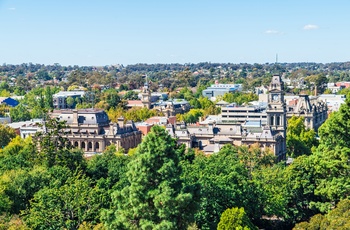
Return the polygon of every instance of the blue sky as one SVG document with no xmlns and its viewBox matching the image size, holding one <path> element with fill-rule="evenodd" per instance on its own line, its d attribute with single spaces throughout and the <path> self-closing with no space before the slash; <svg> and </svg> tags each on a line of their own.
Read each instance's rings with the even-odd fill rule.
<svg viewBox="0 0 350 230">
<path fill-rule="evenodd" d="M 94 0 L 0 0 L 0 63 L 17 64 L 30 62 L 44 64 L 60 63 L 62 65 L 98 65 L 148 63 L 196 63 L 201 62 L 244 63 L 259 63 L 274 62 L 277 53 L 279 62 L 318 62 L 322 63 L 350 61 L 350 0 L 284 0 L 235 0 L 187 0 L 159 1 L 153 0 Z"/>
</svg>

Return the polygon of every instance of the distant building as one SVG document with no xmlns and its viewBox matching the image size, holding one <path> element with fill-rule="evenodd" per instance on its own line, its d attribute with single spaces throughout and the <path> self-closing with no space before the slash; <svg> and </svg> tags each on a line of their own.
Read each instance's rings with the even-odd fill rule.
<svg viewBox="0 0 350 230">
<path fill-rule="evenodd" d="M 176 116 L 164 117 L 166 116 L 155 116 L 153 117 L 152 117 L 143 122 L 139 123 L 136 124 L 136 127 L 142 132 L 143 136 L 147 135 L 150 131 L 151 127 L 152 127 L 155 125 L 160 125 L 165 127 L 169 124 L 175 125 L 176 123 Z"/>
<path fill-rule="evenodd" d="M 162 112 L 168 116 L 174 116 L 177 114 L 183 114 L 187 112 L 191 109 L 191 104 L 190 106 L 189 102 L 184 99 L 172 99 L 174 100 L 165 101 L 161 101 L 153 104 L 153 109 L 155 109 L 161 112 Z"/>
<path fill-rule="evenodd" d="M 214 84 L 202 91 L 202 95 L 210 99 L 212 98 L 216 98 L 218 96 L 222 96 L 226 93 L 240 91 L 242 90 L 242 88 L 241 84 Z"/>
<path fill-rule="evenodd" d="M 239 106 L 233 105 L 235 104 L 225 106 L 221 108 L 221 120 L 224 122 L 230 122 L 235 123 L 242 124 L 248 120 L 251 121 L 261 121 L 263 125 L 267 125 L 267 114 L 266 112 L 267 104 L 262 103 L 260 106 Z"/>
<path fill-rule="evenodd" d="M 341 104 L 345 103 L 346 97 L 346 95 L 327 94 L 321 94 L 323 95 L 319 95 L 319 98 L 324 101 L 326 102 L 328 109 L 328 113 L 336 111 L 338 111 L 341 105 Z"/>
<path fill-rule="evenodd" d="M 328 89 L 333 93 L 335 94 L 336 93 L 342 89 L 346 87 L 345 86 L 340 84 L 337 85 L 336 83 L 327 83 L 327 89 Z"/>
<path fill-rule="evenodd" d="M 11 117 L 6 116 L 4 117 L 0 117 L 0 123 L 3 124 L 10 124 L 12 122 Z"/>
<path fill-rule="evenodd" d="M 15 130 L 16 133 L 22 137 L 20 138 L 26 138 L 29 136 L 33 136 L 39 131 L 43 131 L 42 127 L 41 127 L 43 124 L 43 120 L 41 119 L 32 119 L 28 121 L 15 122 L 8 124 L 7 125 Z"/>
<path fill-rule="evenodd" d="M 65 109 L 69 107 L 67 104 L 67 99 L 68 97 L 72 97 L 74 99 L 74 103 L 72 107 L 75 107 L 76 103 L 76 98 L 82 98 L 86 94 L 85 91 L 60 91 L 60 92 L 53 95 L 53 105 L 55 109 Z"/>
<path fill-rule="evenodd" d="M 18 105 L 19 103 L 19 101 L 13 98 L 9 97 L 0 97 L 0 105 L 6 105 L 12 107 L 14 107 Z"/>
</svg>

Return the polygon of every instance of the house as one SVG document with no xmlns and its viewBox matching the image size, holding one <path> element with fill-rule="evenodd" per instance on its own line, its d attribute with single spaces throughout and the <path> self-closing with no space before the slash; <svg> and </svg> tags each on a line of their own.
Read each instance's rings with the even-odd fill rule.
<svg viewBox="0 0 350 230">
<path fill-rule="evenodd" d="M 80 91 L 80 90 L 78 91 L 60 91 L 60 92 L 53 95 L 53 105 L 55 109 L 65 109 L 69 107 L 70 107 L 67 103 L 67 98 L 70 97 L 74 99 L 74 104 L 70 106 L 73 107 L 75 107 L 76 103 L 76 98 L 81 98 L 85 96 L 85 91 Z"/>
<path fill-rule="evenodd" d="M 155 116 L 153 117 L 152 117 L 143 122 L 139 123 L 136 124 L 136 127 L 142 132 L 143 136 L 147 135 L 150 131 L 151 127 L 152 127 L 155 125 L 161 125 L 165 127 L 169 124 L 174 125 L 176 124 L 176 116 L 164 117 L 166 116 Z"/>
<path fill-rule="evenodd" d="M 10 107 L 14 107 L 18 105 L 19 103 L 19 101 L 10 97 L 0 97 L 0 105 L 5 105 Z"/>
</svg>

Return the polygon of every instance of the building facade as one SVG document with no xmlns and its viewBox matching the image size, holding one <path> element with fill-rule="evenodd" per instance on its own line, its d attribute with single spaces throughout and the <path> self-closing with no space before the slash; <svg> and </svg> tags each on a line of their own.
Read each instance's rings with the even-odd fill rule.
<svg viewBox="0 0 350 230">
<path fill-rule="evenodd" d="M 84 109 L 82 110 L 54 110 L 51 116 L 59 118 L 62 121 L 66 121 L 68 128 L 64 132 L 64 136 L 71 142 L 72 146 L 82 149 L 86 153 L 102 153 L 109 145 L 115 145 L 118 150 L 122 148 L 127 151 L 131 148 L 135 148 L 141 142 L 142 134 L 136 127 L 134 123 L 130 121 L 124 124 L 124 117 L 119 118 L 117 124 L 110 123 L 107 115 L 105 111 L 96 109 Z"/>
<path fill-rule="evenodd" d="M 241 91 L 241 87 L 242 88 L 240 84 L 218 84 L 218 83 L 212 85 L 206 89 L 202 91 L 202 95 L 205 97 L 209 98 L 209 99 L 213 97 L 222 96 L 226 93 L 232 92 L 231 93 L 238 91 Z"/>
<path fill-rule="evenodd" d="M 70 97 L 74 99 L 74 103 L 73 103 L 72 107 L 74 107 L 76 103 L 76 98 L 80 98 L 84 97 L 85 93 L 85 91 L 62 91 L 53 95 L 53 105 L 55 109 L 64 109 L 69 108 L 69 105 L 67 103 L 67 98 Z"/>
<path fill-rule="evenodd" d="M 287 120 L 286 116 L 287 112 L 283 91 L 283 83 L 280 76 L 273 76 L 269 89 L 268 96 L 268 104 L 264 107 L 222 107 L 221 120 L 217 120 L 212 122 L 202 122 L 199 124 L 187 125 L 183 123 L 176 126 L 167 125 L 167 129 L 171 135 L 177 139 L 179 143 L 184 143 L 188 147 L 196 147 L 202 150 L 206 153 L 213 153 L 217 152 L 226 144 L 231 144 L 236 146 L 257 144 L 263 151 L 269 151 L 275 154 L 278 160 L 282 160 L 286 159 L 286 124 Z"/>
</svg>

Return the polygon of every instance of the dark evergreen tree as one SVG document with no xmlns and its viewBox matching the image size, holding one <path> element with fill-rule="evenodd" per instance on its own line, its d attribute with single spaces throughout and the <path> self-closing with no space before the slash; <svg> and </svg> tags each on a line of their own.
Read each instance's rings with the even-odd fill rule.
<svg viewBox="0 0 350 230">
<path fill-rule="evenodd" d="M 107 227 L 111 229 L 186 229 L 193 216 L 192 202 L 192 194 L 185 191 L 180 175 L 181 176 L 180 155 L 184 154 L 184 146 L 178 146 L 175 140 L 161 127 L 155 126 L 145 138 L 135 153 L 135 158 L 129 163 L 127 175 L 130 185 L 126 187 L 121 191 L 114 192 L 113 197 L 115 208 L 105 212 L 103 218 Z"/>
</svg>

